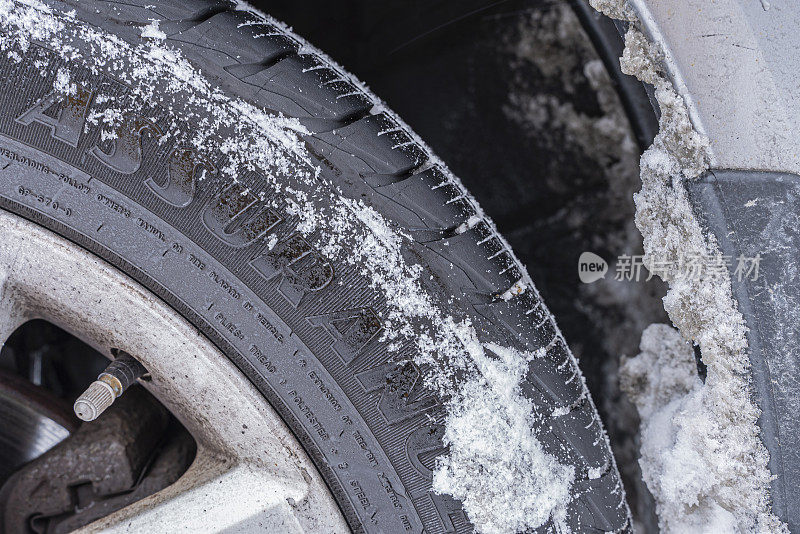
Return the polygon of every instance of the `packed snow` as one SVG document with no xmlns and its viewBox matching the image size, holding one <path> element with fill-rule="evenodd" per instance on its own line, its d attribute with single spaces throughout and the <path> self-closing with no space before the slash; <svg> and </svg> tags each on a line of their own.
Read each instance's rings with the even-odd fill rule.
<svg viewBox="0 0 800 534">
<path fill-rule="evenodd" d="M 531 359 L 544 356 L 544 352 L 523 354 L 502 346 L 486 344 L 483 351 L 476 350 L 474 360 L 481 374 L 473 374 L 449 403 L 450 411 L 443 440 L 450 445 L 450 454 L 442 459 L 434 477 L 433 490 L 451 494 L 462 500 L 466 508 L 472 511 L 470 518 L 487 534 L 522 532 L 532 524 L 543 524 L 557 511 L 553 518 L 557 524 L 564 521 L 562 504 L 570 500 L 570 487 L 574 477 L 574 468 L 561 465 L 552 457 L 544 452 L 531 427 L 539 422 L 532 420 L 533 406 L 519 391 L 519 384 Z M 519 444 L 512 448 L 496 447 L 499 442 Z"/>
<path fill-rule="evenodd" d="M 752 493 L 738 494 L 739 485 L 728 484 L 745 475 L 741 462 L 726 462 L 726 456 L 733 455 L 746 459 L 749 453 L 747 441 L 720 439 L 727 425 L 705 406 L 715 392 L 704 386 L 697 374 L 693 348 L 677 330 L 665 324 L 653 324 L 642 335 L 640 355 L 625 362 L 621 369 L 622 386 L 635 403 L 642 418 L 641 439 L 641 463 L 644 479 L 658 499 L 661 529 L 666 532 L 692 532 L 713 534 L 719 532 L 782 531 L 782 527 L 772 519 L 763 518 L 754 523 L 748 518 L 743 523 L 740 511 L 752 506 L 746 501 Z M 725 449 L 738 443 L 739 449 L 731 451 Z"/>
<path fill-rule="evenodd" d="M 402 253 L 409 239 L 363 202 L 346 198 L 335 184 L 325 182 L 308 156 L 302 136 L 306 131 L 297 120 L 266 112 L 242 100 L 230 97 L 211 85 L 177 50 L 167 45 L 155 20 L 141 29 L 142 42 L 135 46 L 84 24 L 71 15 L 62 15 L 35 0 L 18 3 L 0 1 L 0 49 L 21 59 L 33 41 L 42 41 L 97 73 L 107 71 L 130 86 L 135 101 L 163 103 L 174 115 L 159 142 L 187 142 L 207 152 L 219 151 L 228 158 L 220 173 L 232 182 L 243 169 L 260 171 L 265 177 L 265 184 L 248 184 L 262 201 L 271 202 L 268 190 L 281 191 L 292 213 L 300 219 L 298 230 L 306 234 L 314 232 L 322 241 L 326 255 L 356 265 L 386 297 L 391 312 L 383 318 L 387 336 L 415 344 L 418 363 L 429 370 L 425 383 L 446 399 L 445 440 L 452 453 L 440 461 L 435 472 L 436 489 L 463 499 L 465 511 L 479 532 L 498 534 L 533 529 L 550 520 L 563 527 L 574 472 L 544 451 L 530 429 L 534 422 L 531 404 L 519 393 L 519 384 L 528 360 L 541 355 L 524 354 L 496 345 L 483 345 L 470 321 L 455 319 L 433 302 L 420 283 L 421 266 L 408 263 Z M 99 123 L 113 131 L 125 114 L 100 110 L 91 114 Z M 179 125 L 194 117 L 201 122 L 190 138 L 181 137 Z M 526 290 L 534 290 L 527 276 L 511 288 L 509 298 Z M 70 44 L 76 38 L 88 44 L 88 54 Z M 181 109 L 176 109 L 168 95 L 180 94 Z M 460 186 L 454 176 L 447 179 Z M 478 223 L 470 218 L 467 227 Z"/>
<path fill-rule="evenodd" d="M 736 477 L 737 465 L 723 465 L 709 471 L 709 467 L 719 463 L 720 449 L 725 444 L 712 437 L 720 433 L 717 421 L 703 407 L 705 389 L 697 374 L 693 348 L 677 330 L 665 324 L 653 324 L 643 332 L 639 356 L 625 362 L 620 371 L 622 386 L 636 405 L 641 417 L 641 465 L 644 479 L 653 493 L 657 496 L 662 530 L 666 532 L 735 532 L 739 530 L 736 516 L 717 499 L 708 499 L 720 482 L 714 471 L 731 470 L 728 476 Z"/>
<path fill-rule="evenodd" d="M 626 4 L 616 0 L 592 0 L 593 6 L 611 16 L 633 22 L 625 37 L 625 49 L 621 61 L 622 71 L 655 86 L 655 96 L 661 112 L 658 136 L 640 160 L 642 189 L 635 195 L 636 223 L 644 237 L 645 265 L 651 260 L 673 260 L 675 266 L 659 274 L 670 286 L 664 301 L 665 308 L 683 338 L 699 345 L 708 371 L 704 385 L 685 376 L 688 350 L 676 335 L 659 327 L 647 330 L 642 341 L 642 354 L 625 366 L 623 379 L 641 411 L 642 421 L 642 469 L 656 503 L 662 532 L 787 532 L 786 526 L 772 514 L 769 505 L 769 483 L 768 454 L 760 438 L 757 422 L 759 411 L 751 398 L 748 371 L 746 326 L 732 296 L 730 278 L 726 271 L 721 279 L 706 274 L 691 276 L 679 269 L 677 259 L 694 254 L 720 254 L 714 238 L 703 231 L 690 206 L 683 182 L 699 177 L 708 167 L 708 141 L 692 127 L 685 102 L 675 91 L 661 67 L 662 52 L 637 29 L 635 12 Z M 650 364 L 650 375 L 644 380 L 642 369 Z M 666 340 L 652 339 L 661 334 Z"/>
</svg>

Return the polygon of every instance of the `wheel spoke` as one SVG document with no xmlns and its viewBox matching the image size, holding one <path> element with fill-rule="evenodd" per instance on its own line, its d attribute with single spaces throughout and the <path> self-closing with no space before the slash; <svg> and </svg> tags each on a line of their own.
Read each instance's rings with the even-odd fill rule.
<svg viewBox="0 0 800 534">
<path fill-rule="evenodd" d="M 224 461 L 203 450 L 192 466 L 177 483 L 161 492 L 137 502 L 77 532 L 93 532 L 101 528 L 108 532 L 163 532 L 173 530 L 176 524 L 191 532 L 251 532 L 255 530 L 264 530 L 273 532 L 300 533 L 308 531 L 308 518 L 296 512 L 300 507 L 292 505 L 306 499 L 307 484 L 299 477 L 279 476 L 245 463 L 230 467 L 230 460 Z"/>
<path fill-rule="evenodd" d="M 13 272 L 19 250 L 11 243 L 7 243 L 0 247 L 0 345 L 2 345 L 17 328 L 29 319 L 24 302 L 19 298 L 19 293 L 13 283 L 14 277 Z"/>
</svg>

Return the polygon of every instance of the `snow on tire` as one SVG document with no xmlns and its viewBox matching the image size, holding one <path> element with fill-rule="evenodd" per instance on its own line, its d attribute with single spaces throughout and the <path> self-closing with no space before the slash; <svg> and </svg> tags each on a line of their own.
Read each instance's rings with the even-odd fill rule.
<svg viewBox="0 0 800 534">
<path fill-rule="evenodd" d="M 512 532 L 527 530 L 619 531 L 629 525 L 629 514 L 607 439 L 573 357 L 523 266 L 457 179 L 391 111 L 333 62 L 278 23 L 244 5 L 214 1 L 72 1 L 50 3 L 5 1 L 0 5 L 2 90 L 0 94 L 0 157 L 4 161 L 0 205 L 78 243 L 142 283 L 187 318 L 243 370 L 296 433 L 330 487 L 354 532 Z"/>
</svg>

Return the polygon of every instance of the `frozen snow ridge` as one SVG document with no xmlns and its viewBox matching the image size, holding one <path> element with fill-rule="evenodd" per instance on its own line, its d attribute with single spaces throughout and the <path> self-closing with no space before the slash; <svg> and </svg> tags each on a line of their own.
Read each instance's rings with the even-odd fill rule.
<svg viewBox="0 0 800 534">
<path fill-rule="evenodd" d="M 623 378 L 642 415 L 642 470 L 656 503 L 662 532 L 786 532 L 786 526 L 770 512 L 768 454 L 760 438 L 757 422 L 759 411 L 751 398 L 745 322 L 733 299 L 729 275 L 721 278 L 688 276 L 676 267 L 660 274 L 670 288 L 664 300 L 665 309 L 683 337 L 663 326 L 647 328 L 642 340 L 642 354 L 624 366 Z M 677 94 L 661 67 L 662 52 L 638 30 L 636 13 L 623 0 L 592 0 L 591 5 L 612 17 L 631 22 L 621 60 L 622 71 L 653 85 L 661 113 L 659 131 L 652 145 L 641 157 L 642 190 L 635 196 L 637 226 L 644 236 L 645 264 L 652 258 L 673 260 L 693 254 L 710 255 L 719 253 L 715 240 L 702 229 L 691 208 L 683 182 L 699 177 L 708 167 L 708 141 L 692 127 L 684 100 Z M 699 344 L 708 372 L 705 385 L 687 375 L 689 371 L 686 361 L 691 350 L 685 340 Z"/>
</svg>

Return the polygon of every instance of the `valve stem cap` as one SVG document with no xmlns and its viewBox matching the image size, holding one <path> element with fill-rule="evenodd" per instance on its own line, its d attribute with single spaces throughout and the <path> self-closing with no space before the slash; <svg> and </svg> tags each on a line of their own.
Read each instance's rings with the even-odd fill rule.
<svg viewBox="0 0 800 534">
<path fill-rule="evenodd" d="M 73 408 L 77 417 L 84 421 L 93 421 L 103 413 L 114 401 L 116 396 L 111 386 L 104 381 L 96 380 L 81 394 L 75 402 Z"/>
</svg>

